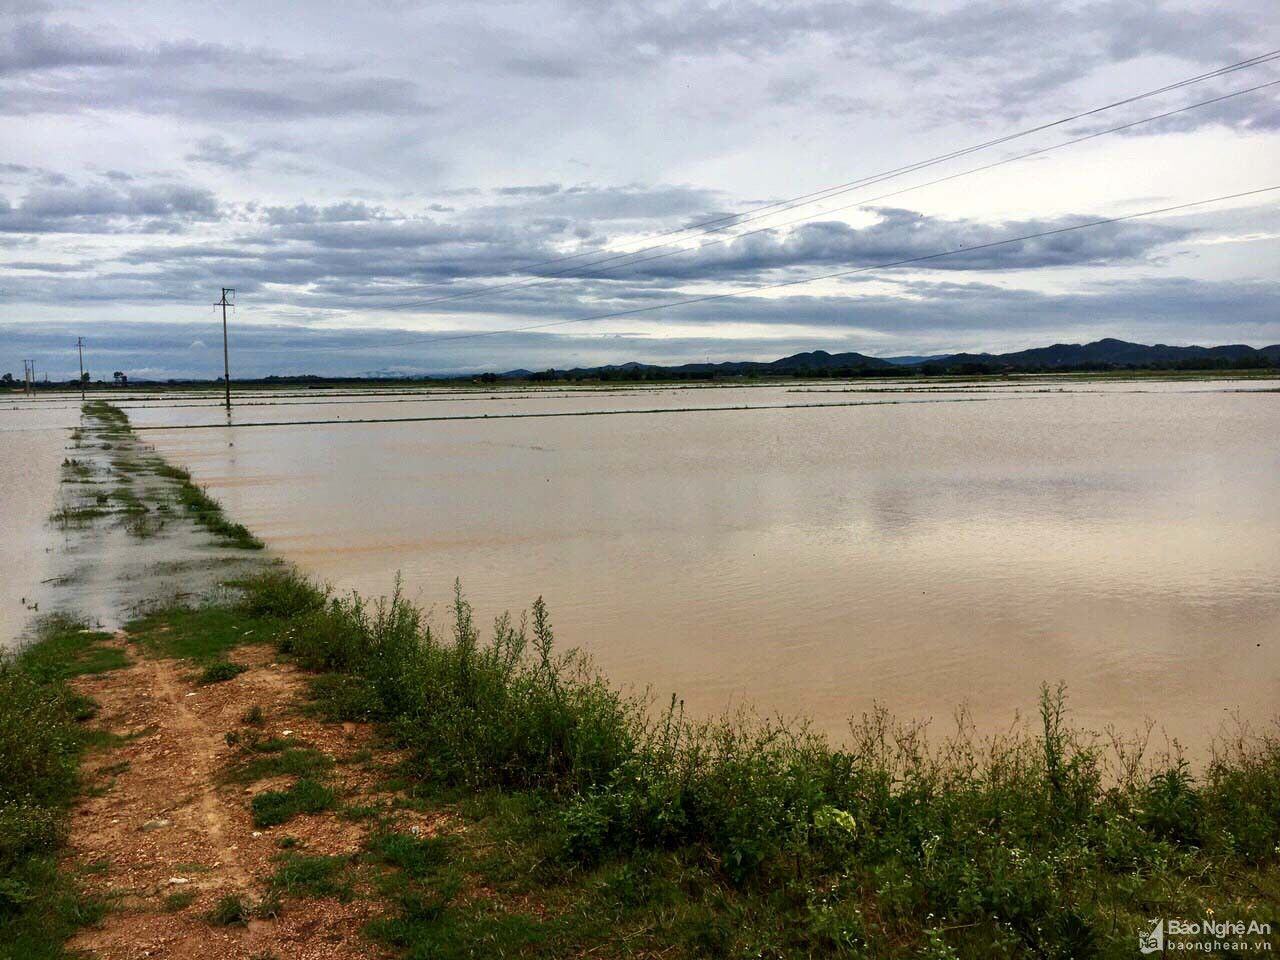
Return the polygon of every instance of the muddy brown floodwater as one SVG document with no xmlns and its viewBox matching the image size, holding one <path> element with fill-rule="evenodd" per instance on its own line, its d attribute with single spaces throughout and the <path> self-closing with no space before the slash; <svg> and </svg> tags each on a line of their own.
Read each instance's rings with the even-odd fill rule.
<svg viewBox="0 0 1280 960">
<path fill-rule="evenodd" d="M 47 520 L 58 503 L 61 463 L 65 455 L 70 430 L 79 420 L 78 402 L 36 403 L 18 397 L 0 402 L 0 518 L 4 519 L 0 536 L 0 650 L 21 635 L 42 602 L 47 606 L 53 596 L 52 583 L 57 566 L 55 555 L 60 539 Z"/>
<path fill-rule="evenodd" d="M 561 642 L 585 648 L 615 681 L 680 695 L 699 714 L 747 703 L 763 711 L 805 715 L 839 738 L 849 717 L 878 704 L 947 727 L 954 708 L 965 701 L 981 728 L 998 729 L 1033 708 L 1040 682 L 1065 680 L 1078 721 L 1133 729 L 1149 716 L 1196 752 L 1233 715 L 1259 726 L 1272 721 L 1280 696 L 1280 398 L 1275 382 L 1184 381 L 1095 384 L 1054 380 L 987 389 L 955 384 L 940 392 L 901 392 L 893 382 L 848 394 L 848 385 L 451 396 L 267 396 L 235 411 L 231 427 L 208 398 L 130 406 L 148 441 L 192 473 L 277 552 L 342 588 L 385 594 L 400 571 L 407 594 L 442 613 L 456 576 L 485 618 L 545 595 Z M 478 415 L 488 419 L 248 426 L 254 423 Z M 699 410 L 507 420 L 513 414 L 658 410 Z M 867 404 L 793 409 L 762 407 L 809 403 Z"/>
</svg>

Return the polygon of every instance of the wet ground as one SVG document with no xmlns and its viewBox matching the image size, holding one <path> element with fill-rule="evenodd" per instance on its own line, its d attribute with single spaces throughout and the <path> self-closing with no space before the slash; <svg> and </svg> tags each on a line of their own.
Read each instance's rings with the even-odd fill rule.
<svg viewBox="0 0 1280 960">
<path fill-rule="evenodd" d="M 8 419 L 3 439 L 7 455 L 0 460 L 14 486 L 5 485 L 6 518 L 11 518 L 14 536 L 3 539 L 5 569 L 13 573 L 4 578 L 0 643 L 11 645 L 29 636 L 40 615 L 57 612 L 112 630 L 150 603 L 176 598 L 200 598 L 218 590 L 221 581 L 264 564 L 265 557 L 228 548 L 190 519 L 175 501 L 177 484 L 154 471 L 159 462 L 154 450 L 132 433 L 92 416 L 80 417 L 78 402 L 60 402 L 23 412 L 24 429 Z"/>
</svg>

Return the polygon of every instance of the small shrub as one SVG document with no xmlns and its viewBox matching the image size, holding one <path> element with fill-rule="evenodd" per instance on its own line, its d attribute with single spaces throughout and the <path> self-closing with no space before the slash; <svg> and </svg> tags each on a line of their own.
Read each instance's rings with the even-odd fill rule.
<svg viewBox="0 0 1280 960">
<path fill-rule="evenodd" d="M 190 906 L 196 900 L 196 892 L 189 890 L 184 890 L 172 893 L 165 897 L 163 904 L 163 909 L 167 912 L 175 912 L 183 910 Z"/>
<path fill-rule="evenodd" d="M 205 685 L 228 681 L 235 678 L 248 669 L 245 665 L 227 661 L 219 661 L 207 665 L 200 674 L 198 683 Z"/>
<path fill-rule="evenodd" d="M 1149 782 L 1138 798 L 1139 808 L 1136 820 L 1142 828 L 1158 839 L 1182 846 L 1198 846 L 1203 840 L 1203 801 L 1192 781 L 1186 762 L 1182 761 L 1175 767 L 1152 776 Z"/>
<path fill-rule="evenodd" d="M 247 924 L 248 920 L 252 918 L 253 912 L 251 908 L 239 895 L 229 894 L 220 898 L 214 906 L 206 915 L 208 922 L 216 926 L 227 926 Z"/>
<path fill-rule="evenodd" d="M 323 606 L 328 592 L 316 586 L 312 582 L 292 568 L 282 567 L 238 582 L 236 586 L 241 590 L 240 609 L 249 616 L 265 619 L 293 619 Z"/>
</svg>

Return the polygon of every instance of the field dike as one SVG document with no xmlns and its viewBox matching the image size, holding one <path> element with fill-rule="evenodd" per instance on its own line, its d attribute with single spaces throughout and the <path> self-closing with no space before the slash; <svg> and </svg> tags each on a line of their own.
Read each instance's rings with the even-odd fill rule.
<svg viewBox="0 0 1280 960">
<path fill-rule="evenodd" d="M 841 749 L 802 728 L 744 714 L 702 722 L 616 690 L 579 655 L 557 650 L 549 611 L 537 600 L 527 615 L 501 618 L 483 640 L 460 586 L 443 636 L 398 594 L 373 602 L 329 592 L 288 567 L 259 557 L 258 543 L 186 477 L 137 445 L 123 416 L 89 404 L 81 439 L 125 450 L 155 537 L 195 538 L 240 560 L 174 594 L 166 590 L 114 630 L 95 630 L 71 616 L 45 617 L 37 641 L 0 667 L 0 957 L 380 957 L 1132 957 L 1156 918 L 1280 929 L 1280 740 L 1242 730 L 1200 770 L 1147 748 L 1146 737 L 1098 737 L 1069 725 L 1064 690 L 1044 688 L 1037 722 L 996 739 L 977 738 L 964 720 L 944 739 L 876 711 L 855 720 Z M 144 550 L 154 540 L 126 528 L 132 517 L 89 492 L 82 505 L 104 511 L 57 520 L 121 530 Z M 1236 955 L 1280 945 L 1272 932 L 1237 937 Z"/>
</svg>

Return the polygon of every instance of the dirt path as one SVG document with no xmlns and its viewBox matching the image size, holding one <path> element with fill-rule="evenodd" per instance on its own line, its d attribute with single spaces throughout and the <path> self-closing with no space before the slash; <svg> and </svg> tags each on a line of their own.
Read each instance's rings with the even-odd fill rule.
<svg viewBox="0 0 1280 960">
<path fill-rule="evenodd" d="M 250 668 L 230 681 L 200 687 L 192 669 L 182 662 L 136 656 L 130 668 L 80 679 L 77 686 L 101 705 L 99 724 L 124 739 L 109 749 L 92 751 L 84 764 L 88 793 L 73 813 L 70 841 L 74 863 L 86 870 L 86 883 L 112 905 L 103 928 L 83 930 L 70 945 L 102 958 L 335 958 L 376 956 L 379 952 L 359 934 L 375 908 L 360 896 L 345 904 L 331 898 L 285 900 L 277 916 L 232 926 L 213 925 L 205 915 L 222 898 L 233 893 L 254 904 L 266 897 L 269 879 L 279 865 L 282 837 L 306 855 L 351 855 L 362 849 L 365 827 L 334 812 L 301 816 L 267 831 L 253 828 L 249 807 L 253 793 L 282 783 L 228 784 L 225 775 L 239 748 L 227 744 L 227 732 L 246 730 L 241 717 L 256 704 L 264 711 L 263 735 L 307 744 L 338 760 L 331 781 L 345 797 L 368 787 L 369 774 L 358 765 L 341 762 L 367 745 L 370 731 L 354 724 L 325 724 L 300 714 L 293 702 L 303 686 L 300 674 L 291 666 L 274 662 L 270 649 L 250 647 L 237 650 L 234 659 Z"/>
</svg>

